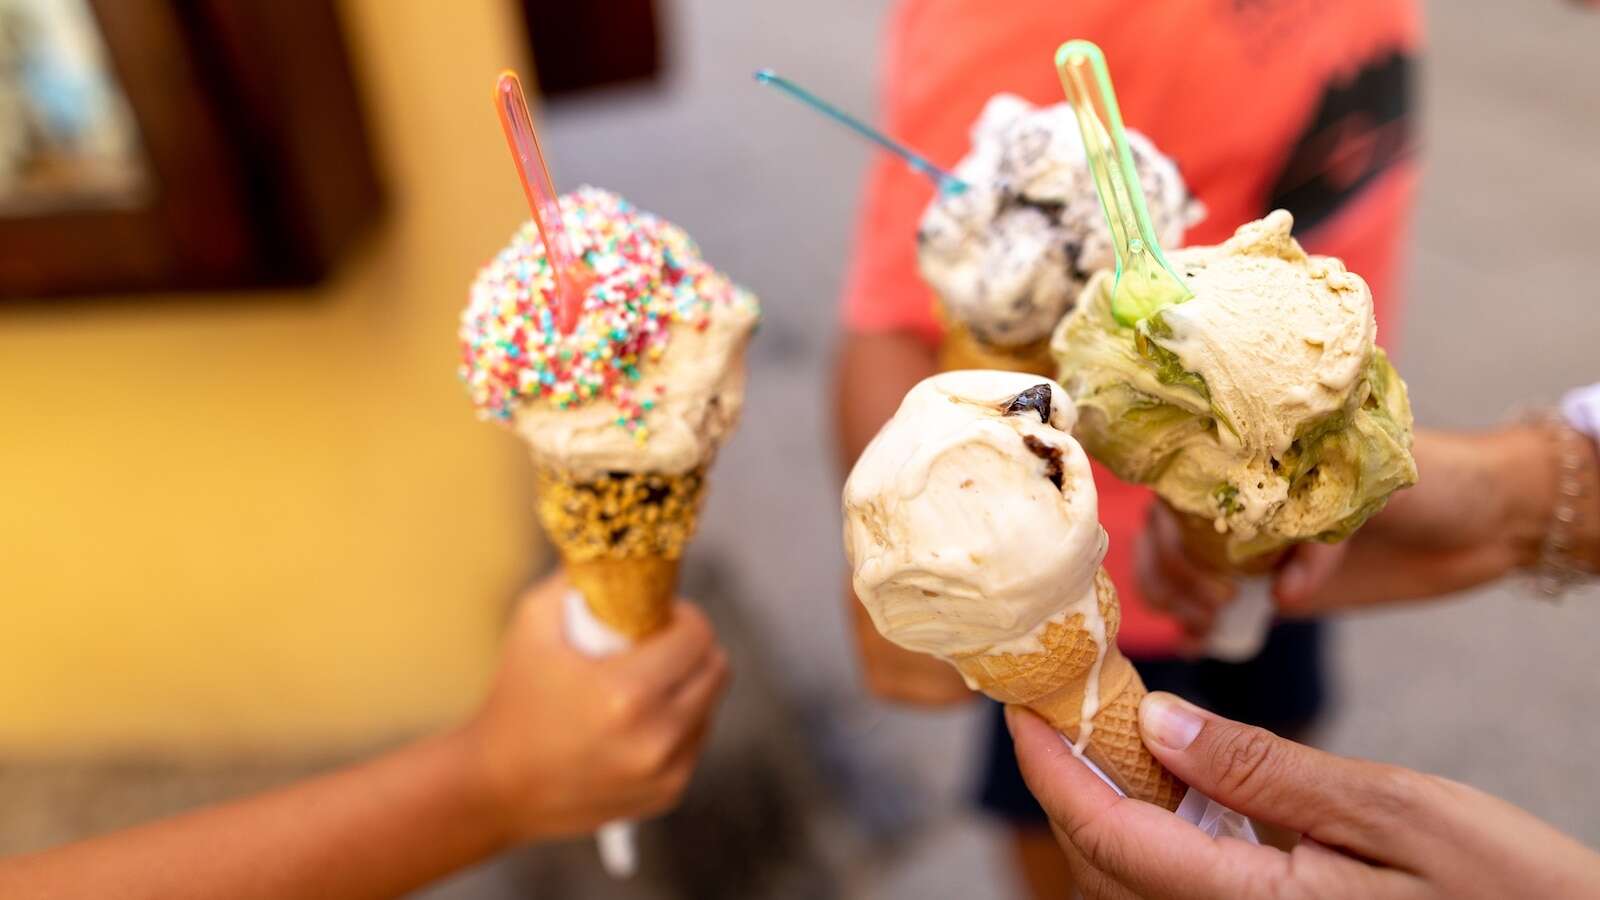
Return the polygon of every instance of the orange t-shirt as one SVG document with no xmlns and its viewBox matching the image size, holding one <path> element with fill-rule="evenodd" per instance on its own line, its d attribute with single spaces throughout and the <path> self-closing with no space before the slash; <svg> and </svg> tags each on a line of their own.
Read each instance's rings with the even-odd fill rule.
<svg viewBox="0 0 1600 900">
<path fill-rule="evenodd" d="M 882 119 L 885 129 L 943 166 L 951 166 L 969 150 L 969 128 L 991 95 L 1006 90 L 1041 105 L 1064 100 L 1053 62 L 1054 51 L 1065 39 L 1088 38 L 1102 46 L 1125 119 L 1177 162 L 1191 190 L 1207 206 L 1208 217 L 1188 232 L 1189 243 L 1219 243 L 1239 225 L 1281 206 L 1296 214 L 1296 233 L 1311 252 L 1338 256 L 1372 286 L 1383 344 L 1392 348 L 1401 250 L 1416 182 L 1410 114 L 1411 61 L 1420 41 L 1420 15 L 1414 0 L 1143 0 L 1012 0 L 1003 4 L 964 0 L 904 0 L 891 16 L 884 57 Z M 858 333 L 909 331 L 936 342 L 940 334 L 929 290 L 917 274 L 914 233 L 934 187 L 898 160 L 884 155 L 870 171 L 844 298 L 845 326 Z M 1148 656 L 1171 652 L 1178 639 L 1176 626 L 1146 609 L 1132 575 L 1132 547 L 1152 496 L 1096 467 L 1101 517 L 1112 539 L 1107 564 L 1125 603 L 1120 643 L 1129 653 Z"/>
</svg>

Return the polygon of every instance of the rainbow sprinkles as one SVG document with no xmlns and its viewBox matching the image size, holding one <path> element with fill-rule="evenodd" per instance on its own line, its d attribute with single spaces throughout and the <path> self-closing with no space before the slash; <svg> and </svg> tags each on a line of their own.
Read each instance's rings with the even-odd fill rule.
<svg viewBox="0 0 1600 900">
<path fill-rule="evenodd" d="M 705 262 L 688 233 L 605 190 L 586 186 L 559 198 L 564 222 L 591 277 L 574 333 L 563 336 L 556 327 L 554 279 L 539 234 L 532 222 L 525 223 L 506 247 L 480 271 L 472 286 L 459 330 L 462 352 L 460 375 L 482 417 L 509 421 L 519 404 L 546 404 L 559 410 L 603 400 L 618 408 L 616 423 L 642 442 L 649 436 L 644 416 L 653 409 L 664 386 L 640 391 L 641 369 L 647 369 L 662 356 L 676 328 L 707 329 L 717 306 L 755 303 L 755 299 Z"/>
</svg>

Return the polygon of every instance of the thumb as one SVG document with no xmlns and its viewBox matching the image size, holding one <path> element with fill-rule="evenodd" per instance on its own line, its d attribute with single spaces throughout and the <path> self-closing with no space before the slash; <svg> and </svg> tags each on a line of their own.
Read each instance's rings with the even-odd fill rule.
<svg viewBox="0 0 1600 900">
<path fill-rule="evenodd" d="M 1396 835 L 1416 826 L 1407 820 L 1422 813 L 1417 807 L 1421 776 L 1393 767 L 1339 757 L 1278 737 L 1267 730 L 1238 723 L 1204 711 L 1168 693 L 1150 693 L 1140 705 L 1140 728 L 1147 747 L 1175 776 L 1208 796 L 1245 815 L 1304 833 L 1321 842 L 1381 863 L 1397 853 Z"/>
</svg>

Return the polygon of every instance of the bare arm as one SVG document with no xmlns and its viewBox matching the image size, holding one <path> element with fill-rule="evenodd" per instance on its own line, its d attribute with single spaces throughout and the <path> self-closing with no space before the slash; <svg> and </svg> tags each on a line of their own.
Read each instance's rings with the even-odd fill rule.
<svg viewBox="0 0 1600 900">
<path fill-rule="evenodd" d="M 1286 609 L 1311 611 L 1373 603 L 1425 599 L 1483 584 L 1536 564 L 1559 502 L 1561 444 L 1540 426 L 1513 426 L 1490 432 L 1467 434 L 1417 430 L 1414 449 L 1419 469 L 1419 484 L 1394 496 L 1388 506 L 1347 542 L 1346 552 L 1316 589 L 1284 596 Z M 1576 501 L 1588 505 L 1576 521 L 1572 550 L 1574 557 L 1593 571 L 1600 560 L 1600 503 L 1596 499 L 1596 463 L 1593 442 L 1583 442 L 1588 457 L 1582 468 L 1583 494 Z M 1317 547 L 1315 551 L 1333 556 L 1333 548 Z"/>
<path fill-rule="evenodd" d="M 488 699 L 467 725 L 446 735 L 418 742 L 372 761 L 258 796 L 27 856 L 0 860 L 0 896 L 8 898 L 216 898 L 373 898 L 398 896 L 514 844 L 587 832 L 609 819 L 658 813 L 677 799 L 689 777 L 727 677 L 726 659 L 703 614 L 680 602 L 667 629 L 620 655 L 599 660 L 582 657 L 567 644 L 560 629 L 564 582 L 552 579 L 529 593 L 508 635 L 498 676 Z"/>
<path fill-rule="evenodd" d="M 883 424 L 894 414 L 905 394 L 920 381 L 937 372 L 935 349 L 917 336 L 900 333 L 847 335 L 837 361 L 835 389 L 837 455 L 842 479 Z M 844 595 L 851 615 L 867 687 L 880 698 L 918 705 L 941 706 L 968 700 L 973 696 L 953 667 L 936 658 L 908 651 L 888 641 L 877 632 L 846 580 Z"/>
<path fill-rule="evenodd" d="M 421 742 L 365 764 L 270 793 L 37 854 L 0 862 L 0 894 L 10 897 L 91 898 L 288 898 L 313 897 L 372 898 L 397 896 L 506 847 L 511 837 L 480 784 L 474 784 L 466 736 L 460 733 Z"/>
<path fill-rule="evenodd" d="M 878 430 L 894 414 L 905 394 L 919 382 L 937 372 L 935 350 L 915 335 L 900 333 L 880 334 L 847 334 L 836 363 L 835 392 L 837 455 L 841 477 L 848 471 Z"/>
</svg>

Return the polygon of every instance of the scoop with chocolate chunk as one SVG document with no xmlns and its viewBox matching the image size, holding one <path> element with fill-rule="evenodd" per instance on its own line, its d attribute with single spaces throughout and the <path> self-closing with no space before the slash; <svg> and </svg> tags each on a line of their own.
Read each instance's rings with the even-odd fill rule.
<svg viewBox="0 0 1600 900">
<path fill-rule="evenodd" d="M 1042 423 L 1049 424 L 1051 411 L 1052 386 L 1047 383 L 1041 383 L 1021 392 L 1009 400 L 1004 407 L 1005 415 L 1018 415 L 1028 411 L 1037 412 Z"/>
<path fill-rule="evenodd" d="M 1058 490 L 1062 488 L 1064 474 L 1061 449 L 1053 445 L 1047 443 L 1032 435 L 1024 435 L 1023 440 L 1025 448 L 1045 462 L 1045 475 L 1055 486 Z"/>
<path fill-rule="evenodd" d="M 1052 384 L 1041 383 L 1027 389 L 1014 396 L 1002 406 L 1005 416 L 1014 416 L 1037 413 L 1042 424 L 1050 424 L 1052 408 Z M 1045 462 L 1045 475 L 1058 490 L 1062 488 L 1064 475 L 1061 449 L 1033 435 L 1024 434 L 1023 439 L 1025 447 L 1033 454 Z"/>
<path fill-rule="evenodd" d="M 1095 487 L 1086 454 L 1072 436 L 1076 407 L 1061 386 L 1035 375 L 987 370 L 962 370 L 934 376 L 917 385 L 858 460 L 845 488 L 846 538 L 853 559 L 857 590 L 879 630 L 902 646 L 949 657 L 978 652 L 1016 640 L 1084 594 L 1101 554 Z"/>
</svg>

